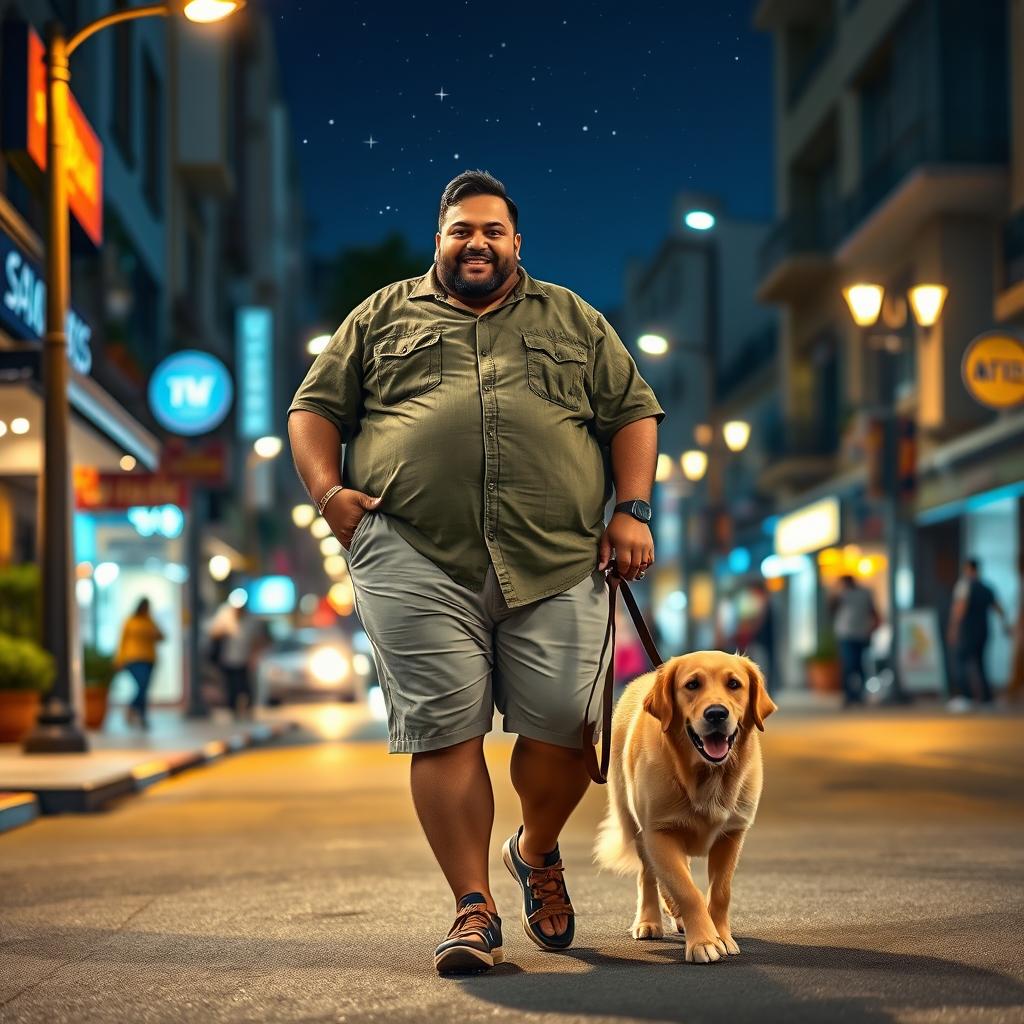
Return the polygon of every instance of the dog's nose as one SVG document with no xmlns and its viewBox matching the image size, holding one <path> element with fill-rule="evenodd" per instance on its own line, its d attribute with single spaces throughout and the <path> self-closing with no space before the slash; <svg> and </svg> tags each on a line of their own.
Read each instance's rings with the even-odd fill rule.
<svg viewBox="0 0 1024 1024">
<path fill-rule="evenodd" d="M 729 717 L 729 712 L 727 708 L 721 705 L 711 705 L 704 711 L 704 716 L 707 721 L 714 724 L 718 724 L 725 721 Z"/>
</svg>

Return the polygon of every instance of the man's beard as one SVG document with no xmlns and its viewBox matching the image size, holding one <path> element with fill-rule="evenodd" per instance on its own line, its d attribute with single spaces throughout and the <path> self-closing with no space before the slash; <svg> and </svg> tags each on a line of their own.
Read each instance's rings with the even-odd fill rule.
<svg viewBox="0 0 1024 1024">
<path fill-rule="evenodd" d="M 489 266 L 490 272 L 471 277 L 465 276 L 462 270 L 462 261 L 467 256 L 463 254 L 451 260 L 442 257 L 437 263 L 437 271 L 439 279 L 447 291 L 463 298 L 484 298 L 500 288 L 517 269 L 515 256 L 504 259 L 493 254 L 489 257 L 492 261 Z"/>
</svg>

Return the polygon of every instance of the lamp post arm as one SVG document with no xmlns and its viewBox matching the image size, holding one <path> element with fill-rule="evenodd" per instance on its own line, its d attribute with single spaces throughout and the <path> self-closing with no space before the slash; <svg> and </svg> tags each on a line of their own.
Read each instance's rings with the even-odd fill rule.
<svg viewBox="0 0 1024 1024">
<path fill-rule="evenodd" d="M 80 29 L 68 42 L 66 48 L 66 53 L 69 58 L 78 46 L 91 36 L 105 28 L 123 22 L 151 16 L 168 16 L 171 12 L 169 3 L 158 3 L 141 7 L 116 11 L 97 19 Z"/>
</svg>

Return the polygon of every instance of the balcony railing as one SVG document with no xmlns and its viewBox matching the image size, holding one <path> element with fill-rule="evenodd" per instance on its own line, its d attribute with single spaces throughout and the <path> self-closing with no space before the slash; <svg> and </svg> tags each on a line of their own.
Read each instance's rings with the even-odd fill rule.
<svg viewBox="0 0 1024 1024">
<path fill-rule="evenodd" d="M 834 207 L 817 217 L 806 214 L 790 216 L 776 225 L 762 245 L 759 254 L 760 280 L 764 279 L 786 259 L 799 255 L 829 254 L 838 241 L 840 221 L 838 207 Z"/>
<path fill-rule="evenodd" d="M 744 340 L 736 352 L 730 357 L 729 361 L 716 367 L 715 394 L 716 400 L 725 399 L 745 382 L 775 360 L 777 349 L 777 327 L 775 323 L 770 323 Z"/>
<path fill-rule="evenodd" d="M 848 235 L 914 170 L 926 163 L 963 164 L 998 164 L 1006 161 L 1007 141 L 1001 134 L 959 135 L 950 130 L 944 131 L 922 118 L 908 127 L 864 174 L 860 187 L 844 202 L 842 215 L 843 233 Z"/>
<path fill-rule="evenodd" d="M 822 35 L 810 51 L 799 69 L 790 80 L 787 91 L 787 104 L 790 109 L 796 104 L 816 77 L 834 48 L 836 35 L 834 25 L 830 24 L 822 30 Z"/>
</svg>

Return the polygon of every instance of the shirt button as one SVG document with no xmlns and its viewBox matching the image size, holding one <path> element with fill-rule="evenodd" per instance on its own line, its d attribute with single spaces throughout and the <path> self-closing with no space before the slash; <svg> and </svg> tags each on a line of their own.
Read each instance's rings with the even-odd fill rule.
<svg viewBox="0 0 1024 1024">
<path fill-rule="evenodd" d="M 495 437 L 494 436 L 494 431 L 492 430 L 488 430 L 487 432 L 487 436 L 491 438 Z"/>
<path fill-rule="evenodd" d="M 496 536 L 494 532 L 489 532 L 487 537 L 491 540 L 494 540 Z"/>
<path fill-rule="evenodd" d="M 489 482 L 488 485 L 488 489 L 493 491 L 497 485 L 493 482 Z"/>
<path fill-rule="evenodd" d="M 402 352 L 400 353 L 406 353 L 408 348 L 408 346 L 403 346 L 400 351 Z"/>
</svg>

